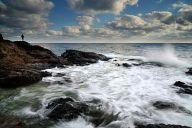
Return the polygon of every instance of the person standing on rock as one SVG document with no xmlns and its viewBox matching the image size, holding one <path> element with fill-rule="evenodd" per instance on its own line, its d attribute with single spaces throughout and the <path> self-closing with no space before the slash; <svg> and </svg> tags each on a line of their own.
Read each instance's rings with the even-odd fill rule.
<svg viewBox="0 0 192 128">
<path fill-rule="evenodd" d="M 4 40 L 2 34 L 0 32 L 0 41 Z"/>
<path fill-rule="evenodd" d="M 24 35 L 23 34 L 21 35 L 22 41 L 24 41 Z"/>
</svg>

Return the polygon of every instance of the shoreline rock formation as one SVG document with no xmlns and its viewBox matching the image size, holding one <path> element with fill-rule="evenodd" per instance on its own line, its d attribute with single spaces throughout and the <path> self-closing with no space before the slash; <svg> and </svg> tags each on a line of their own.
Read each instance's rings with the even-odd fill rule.
<svg viewBox="0 0 192 128">
<path fill-rule="evenodd" d="M 82 66 L 98 62 L 98 60 L 101 60 L 106 61 L 111 59 L 103 55 L 89 52 L 85 52 L 74 50 L 68 50 L 60 56 L 56 56 L 53 52 L 47 49 L 37 45 L 31 45 L 30 43 L 23 41 L 17 41 L 13 42 L 8 40 L 1 40 L 0 43 L 0 87 L 3 88 L 14 88 L 20 86 L 29 85 L 37 82 L 41 80 L 42 78 L 43 77 L 52 75 L 41 71 L 42 70 L 55 67 L 62 67 L 65 65 L 72 65 L 74 64 Z"/>
</svg>

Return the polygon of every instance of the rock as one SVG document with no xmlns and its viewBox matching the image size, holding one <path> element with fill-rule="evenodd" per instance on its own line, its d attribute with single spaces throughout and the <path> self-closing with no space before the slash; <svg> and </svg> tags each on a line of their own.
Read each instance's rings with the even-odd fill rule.
<svg viewBox="0 0 192 128">
<path fill-rule="evenodd" d="M 165 66 L 161 63 L 157 62 L 140 62 L 142 63 L 134 64 L 132 65 L 137 66 L 143 66 L 147 65 L 152 66 L 161 67 Z"/>
<path fill-rule="evenodd" d="M 42 79 L 42 75 L 41 72 L 37 71 L 38 70 L 26 69 L 12 69 L 8 72 L 2 72 L 0 71 L 1 74 L 0 79 L 0 87 L 3 88 L 14 88 L 19 86 L 23 86 L 35 83 L 41 80 Z"/>
<path fill-rule="evenodd" d="M 127 68 L 132 66 L 126 63 L 123 63 L 122 66 L 124 67 L 128 67 Z"/>
<path fill-rule="evenodd" d="M 121 67 L 121 65 L 117 63 L 118 64 L 114 64 L 119 67 L 120 65 Z"/>
<path fill-rule="evenodd" d="M 58 57 L 53 53 L 49 50 L 39 46 L 34 45 L 34 46 L 24 41 L 20 41 L 12 42 L 8 40 L 2 40 L 4 41 L 0 41 L 0 87 L 7 88 L 11 88 L 20 86 L 29 85 L 40 81 L 43 77 L 52 75 L 44 72 L 41 72 L 41 70 L 57 66 L 57 65 L 61 64 L 61 63 Z"/>
<path fill-rule="evenodd" d="M 66 75 L 65 73 L 58 73 L 53 77 L 62 77 Z"/>
<path fill-rule="evenodd" d="M 184 83 L 185 82 L 178 81 L 174 83 L 174 86 L 181 88 L 179 89 L 178 93 L 183 93 L 192 95 L 192 86 L 190 86 Z"/>
<path fill-rule="evenodd" d="M 189 68 L 187 72 L 185 73 L 188 75 L 192 75 L 192 68 Z"/>
<path fill-rule="evenodd" d="M 178 125 L 174 125 L 168 124 L 169 125 L 161 124 L 146 124 L 148 125 L 140 124 L 135 124 L 136 126 L 136 128 L 190 128 L 190 127 Z"/>
<path fill-rule="evenodd" d="M 157 101 L 152 104 L 155 108 L 156 108 L 160 110 L 175 110 L 173 111 L 184 113 L 192 115 L 190 114 L 192 114 L 191 111 L 190 111 L 183 107 L 171 102 L 161 101 Z"/>
<path fill-rule="evenodd" d="M 42 71 L 41 74 L 42 77 L 45 77 L 52 76 L 52 73 L 46 71 Z"/>
<path fill-rule="evenodd" d="M 175 109 L 176 107 L 177 106 L 173 103 L 162 101 L 155 101 L 157 102 L 153 103 L 153 106 L 158 109 Z"/>
<path fill-rule="evenodd" d="M 23 128 L 24 126 L 20 120 L 14 117 L 7 117 L 1 116 L 0 119 L 0 128 Z"/>
<path fill-rule="evenodd" d="M 2 34 L 0 32 L 0 41 L 4 40 Z"/>
<path fill-rule="evenodd" d="M 93 64 L 91 63 L 96 63 L 99 61 L 97 60 L 107 61 L 111 58 L 109 58 L 103 55 L 94 53 L 92 52 L 85 52 L 74 50 L 66 50 L 66 52 L 61 55 L 62 59 L 63 59 L 68 62 L 69 65 L 73 65 L 74 64 L 83 66 L 84 65 Z"/>
<path fill-rule="evenodd" d="M 77 117 L 81 115 L 81 113 L 86 113 L 87 110 L 88 112 L 88 105 L 84 104 L 86 103 L 77 102 L 70 98 L 60 98 L 56 99 L 50 102 L 46 108 L 47 109 L 52 111 L 46 115 L 51 119 L 55 120 L 64 119 L 68 121 L 73 120 L 71 119 L 76 119 Z"/>
</svg>

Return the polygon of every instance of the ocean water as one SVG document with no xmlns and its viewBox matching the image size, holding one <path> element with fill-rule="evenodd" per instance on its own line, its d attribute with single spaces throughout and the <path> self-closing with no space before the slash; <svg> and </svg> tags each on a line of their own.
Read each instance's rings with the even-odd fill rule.
<svg viewBox="0 0 192 128">
<path fill-rule="evenodd" d="M 100 53 L 112 58 L 111 60 L 106 62 L 100 61 L 98 63 L 85 66 L 69 66 L 65 68 L 55 68 L 45 70 L 53 73 L 53 76 L 44 78 L 41 82 L 27 87 L 23 87 L 12 90 L 0 89 L 0 114 L 17 116 L 29 123 L 34 124 L 46 119 L 45 114 L 45 106 L 53 99 L 61 97 L 71 97 L 77 100 L 100 106 L 106 113 L 113 114 L 118 114 L 118 119 L 111 122 L 105 126 L 100 126 L 97 128 L 134 128 L 134 122 L 174 124 L 189 126 L 192 126 L 192 99 L 192 95 L 182 94 L 175 93 L 178 89 L 172 85 L 177 81 L 182 81 L 191 85 L 192 83 L 192 77 L 185 74 L 188 67 L 192 67 L 192 44 L 38 44 L 53 51 L 55 54 L 60 55 L 68 49 L 73 49 Z M 47 127 L 54 128 L 95 128 L 95 126 L 88 121 L 81 117 L 70 122 L 62 121 L 55 123 L 47 123 Z M 162 101 L 171 102 L 186 109 L 188 112 L 173 110 L 159 110 L 152 106 L 153 103 L 157 101 Z M 161 63 L 165 66 L 160 67 L 156 65 L 150 65 L 134 66 L 141 61 L 146 62 L 156 62 Z M 57 72 L 65 74 L 65 77 L 71 80 L 73 82 L 66 82 L 63 77 L 56 77 Z M 133 64 L 133 67 L 127 68 L 116 65 L 124 63 Z M 62 80 L 62 84 L 57 82 Z"/>
</svg>

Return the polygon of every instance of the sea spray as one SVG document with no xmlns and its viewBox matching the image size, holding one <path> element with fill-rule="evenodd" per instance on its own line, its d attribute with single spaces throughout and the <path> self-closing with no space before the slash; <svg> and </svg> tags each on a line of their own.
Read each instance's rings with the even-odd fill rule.
<svg viewBox="0 0 192 128">
<path fill-rule="evenodd" d="M 164 64 L 168 66 L 183 67 L 189 67 L 190 65 L 186 60 L 178 58 L 178 56 L 176 54 L 175 47 L 174 49 L 173 45 L 169 44 L 164 44 L 162 48 L 161 46 L 160 49 L 151 49 L 147 52 L 146 56 L 148 60 L 148 61 L 157 62 Z"/>
</svg>

